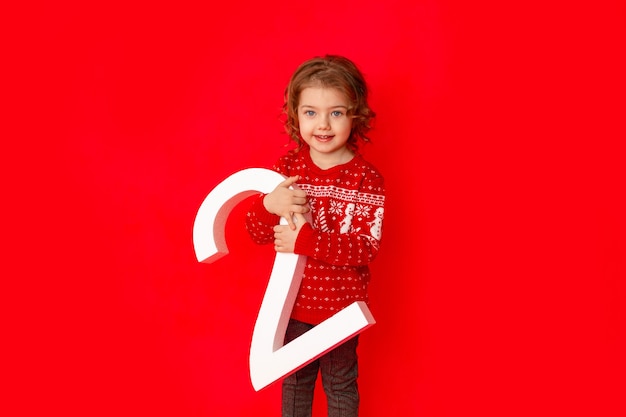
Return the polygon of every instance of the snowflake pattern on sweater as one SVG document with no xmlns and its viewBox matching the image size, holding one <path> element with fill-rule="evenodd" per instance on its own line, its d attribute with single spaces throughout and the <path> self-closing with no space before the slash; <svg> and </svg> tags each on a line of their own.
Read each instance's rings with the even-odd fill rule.
<svg viewBox="0 0 626 417">
<path fill-rule="evenodd" d="M 311 160 L 308 147 L 304 147 L 298 152 L 290 152 L 279 159 L 272 169 L 286 176 L 300 175 L 297 186 L 306 192 L 309 205 L 311 209 L 312 223 L 303 225 L 295 244 L 295 253 L 308 256 L 300 288 L 292 314 L 292 318 L 312 324 L 318 324 L 354 302 L 361 301 L 369 302 L 368 289 L 370 278 L 369 264 L 376 256 L 380 247 L 385 198 L 384 180 L 376 168 L 357 153 L 351 161 L 325 170 L 318 167 Z M 260 244 L 273 243 L 273 227 L 279 223 L 279 217 L 266 211 L 263 205 L 263 195 L 252 202 L 246 218 L 246 226 L 253 240 Z"/>
</svg>

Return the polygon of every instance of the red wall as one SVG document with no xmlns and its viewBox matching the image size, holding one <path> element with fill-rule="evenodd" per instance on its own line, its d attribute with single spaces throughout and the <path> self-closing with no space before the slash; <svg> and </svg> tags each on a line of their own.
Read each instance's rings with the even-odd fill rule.
<svg viewBox="0 0 626 417">
<path fill-rule="evenodd" d="M 378 323 L 363 334 L 360 345 L 362 416 L 623 416 L 626 333 L 626 229 L 624 196 L 624 83 L 625 11 L 622 1 L 560 2 L 364 1 L 350 5 L 345 2 L 223 2 L 213 7 L 199 2 L 88 5 L 70 3 L 15 6 L 4 15 L 5 59 L 2 168 L 5 259 L 2 263 L 3 379 L 8 382 L 0 407 L 2 415 L 51 415 L 278 416 L 280 396 L 278 383 L 255 393 L 248 379 L 247 356 L 252 329 L 273 258 L 272 249 L 253 245 L 242 228 L 243 207 L 237 207 L 229 219 L 226 236 L 232 253 L 215 264 L 197 264 L 190 239 L 194 216 L 205 195 L 226 176 L 247 167 L 269 167 L 284 150 L 287 139 L 278 120 L 284 85 L 299 62 L 326 52 L 348 55 L 361 66 L 372 88 L 371 103 L 378 115 L 373 144 L 362 150 L 387 178 L 388 202 L 382 252 L 373 265 L 372 311 Z M 314 415 L 324 416 L 321 390 Z"/>
</svg>

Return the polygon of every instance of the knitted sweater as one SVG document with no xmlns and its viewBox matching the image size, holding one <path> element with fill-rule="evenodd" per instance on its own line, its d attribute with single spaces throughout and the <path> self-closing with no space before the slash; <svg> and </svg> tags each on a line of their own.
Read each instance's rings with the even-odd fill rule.
<svg viewBox="0 0 626 417">
<path fill-rule="evenodd" d="M 312 223 L 306 223 L 297 236 L 294 253 L 308 256 L 302 280 L 291 317 L 297 320 L 316 325 L 356 301 L 368 301 L 368 286 L 370 278 L 369 264 L 378 254 L 381 237 L 385 198 L 384 179 L 374 167 L 357 154 L 349 162 L 327 169 L 322 169 L 315 165 L 310 157 L 309 148 L 305 146 L 299 152 L 290 152 L 279 159 L 272 169 L 286 176 L 300 176 L 297 186 L 306 192 L 312 215 Z M 260 244 L 273 243 L 273 226 L 279 223 L 280 217 L 268 212 L 263 205 L 263 194 L 253 201 L 246 218 L 246 227 L 254 241 Z"/>
</svg>

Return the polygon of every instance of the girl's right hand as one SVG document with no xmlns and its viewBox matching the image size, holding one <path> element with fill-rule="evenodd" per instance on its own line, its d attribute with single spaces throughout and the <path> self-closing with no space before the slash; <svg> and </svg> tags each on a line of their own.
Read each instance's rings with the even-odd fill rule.
<svg viewBox="0 0 626 417">
<path fill-rule="evenodd" d="M 294 213 L 298 213 L 302 214 L 306 213 L 310 210 L 307 204 L 306 192 L 297 188 L 296 182 L 300 176 L 292 176 L 282 182 L 271 192 L 264 197 L 263 204 L 266 210 L 271 213 L 283 217 L 287 220 L 289 227 L 293 230 L 297 229 L 292 217 Z"/>
</svg>

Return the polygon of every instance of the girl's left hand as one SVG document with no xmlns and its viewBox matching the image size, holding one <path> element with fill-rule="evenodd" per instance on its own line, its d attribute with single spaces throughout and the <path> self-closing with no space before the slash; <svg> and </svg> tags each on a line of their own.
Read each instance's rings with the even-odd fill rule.
<svg viewBox="0 0 626 417">
<path fill-rule="evenodd" d="M 296 239 L 302 227 L 306 221 L 305 217 L 300 213 L 294 213 L 293 219 L 295 224 L 295 228 L 293 231 L 289 225 L 278 225 L 274 226 L 274 247 L 276 252 L 287 253 L 293 253 L 294 251 Z"/>
</svg>

